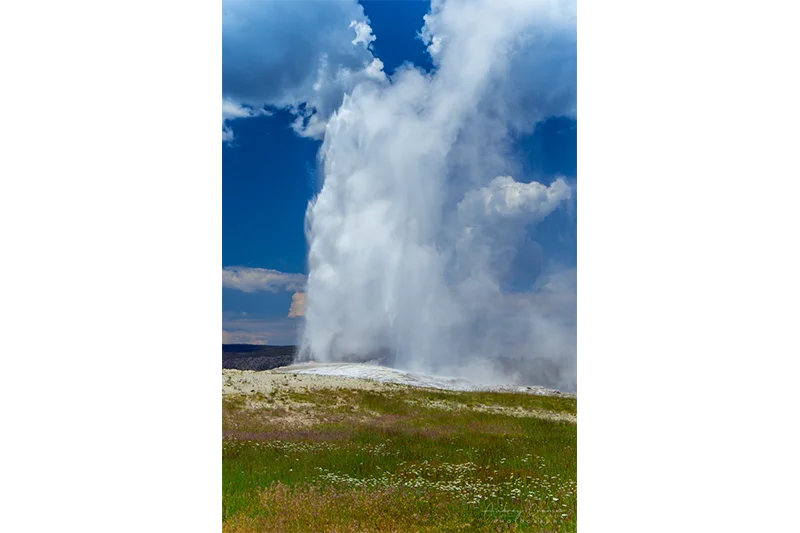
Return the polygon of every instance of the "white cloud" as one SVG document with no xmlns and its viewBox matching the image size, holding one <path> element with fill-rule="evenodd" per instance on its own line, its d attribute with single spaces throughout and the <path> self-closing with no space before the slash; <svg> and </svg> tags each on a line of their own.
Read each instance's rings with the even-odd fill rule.
<svg viewBox="0 0 800 533">
<path fill-rule="evenodd" d="M 254 111 L 250 108 L 248 108 L 236 103 L 229 99 L 222 99 L 222 117 L 223 121 L 229 119 L 250 117 L 254 115 Z"/>
<path fill-rule="evenodd" d="M 358 0 L 332 0 L 311 4 L 281 0 L 223 0 L 223 96 L 231 100 L 258 110 L 265 106 L 289 109 L 299 117 L 293 129 L 300 135 L 321 139 L 328 119 L 341 103 L 343 95 L 363 80 L 381 81 L 385 76 L 377 72 L 369 45 L 375 38 Z"/>
<path fill-rule="evenodd" d="M 370 43 L 376 40 L 376 37 L 373 35 L 372 30 L 368 23 L 354 20 L 350 22 L 350 28 L 354 28 L 356 33 L 356 38 L 350 42 L 355 45 L 361 43 L 367 48 L 369 48 Z"/>
<path fill-rule="evenodd" d="M 262 115 L 270 115 L 273 113 L 265 109 L 254 109 L 237 103 L 229 99 L 223 98 L 222 103 L 222 138 L 223 142 L 231 142 L 235 137 L 228 121 L 243 118 L 247 118 Z"/>
<path fill-rule="evenodd" d="M 462 201 L 458 204 L 458 208 L 465 221 L 474 221 L 479 223 L 483 219 L 498 217 L 508 218 L 519 217 L 534 221 L 540 220 L 547 216 L 563 201 L 570 198 L 570 188 L 563 178 L 558 178 L 549 187 L 537 182 L 524 183 L 518 182 L 509 176 L 498 176 L 492 180 L 488 186 L 467 193 Z"/>
<path fill-rule="evenodd" d="M 225 125 L 225 124 L 223 119 L 222 140 L 224 142 L 231 142 L 233 141 L 235 137 L 231 128 Z"/>
<path fill-rule="evenodd" d="M 243 292 L 274 292 L 303 290 L 306 282 L 306 276 L 302 274 L 285 273 L 274 270 L 235 266 L 223 267 L 222 274 L 222 284 L 223 288 L 239 290 Z"/>
<path fill-rule="evenodd" d="M 305 316 L 306 294 L 302 292 L 297 292 L 292 295 L 292 301 L 289 312 L 288 317 L 291 318 L 297 318 Z"/>
</svg>

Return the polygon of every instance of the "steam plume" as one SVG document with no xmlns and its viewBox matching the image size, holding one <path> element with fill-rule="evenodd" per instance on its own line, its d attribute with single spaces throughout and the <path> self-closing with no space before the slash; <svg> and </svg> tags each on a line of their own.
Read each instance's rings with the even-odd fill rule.
<svg viewBox="0 0 800 533">
<path fill-rule="evenodd" d="M 526 231 L 572 197 L 573 189 L 563 178 L 547 184 L 526 181 L 509 142 L 513 135 L 528 133 L 548 115 L 575 116 L 575 2 L 524 0 L 435 0 L 420 33 L 437 68 L 429 74 L 406 65 L 391 77 L 363 79 L 346 96 L 327 122 L 320 157 L 324 178 L 322 189 L 307 209 L 309 266 L 302 354 L 320 361 L 360 360 L 382 354 L 390 365 L 405 370 L 460 376 L 484 382 L 514 381 L 575 390 L 575 270 L 552 270 L 540 275 L 530 292 L 511 292 L 505 286 L 510 264 L 527 248 Z"/>
</svg>

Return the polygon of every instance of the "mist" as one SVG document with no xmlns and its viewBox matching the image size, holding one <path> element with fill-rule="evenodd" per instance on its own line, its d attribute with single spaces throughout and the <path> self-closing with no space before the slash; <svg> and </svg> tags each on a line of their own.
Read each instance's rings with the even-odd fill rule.
<svg viewBox="0 0 800 533">
<path fill-rule="evenodd" d="M 341 104 L 327 119 L 319 160 L 323 184 L 306 212 L 306 232 L 309 248 L 304 328 L 301 341 L 301 357 L 325 362 L 378 360 L 400 370 L 458 377 L 486 384 L 513 383 L 576 391 L 576 271 L 545 260 L 541 246 L 530 238 L 531 228 L 575 199 L 575 182 L 555 175 L 540 183 L 522 173 L 521 155 L 514 152 L 514 139 L 530 133 L 548 116 L 576 117 L 576 2 L 521 0 L 434 1 L 420 32 L 436 67 L 429 73 L 406 64 L 390 76 L 366 76 L 345 93 Z M 522 291 L 511 281 L 527 274 L 529 283 Z M 540 272 L 531 273 L 534 260 L 542 264 Z M 363 26 L 349 31 L 365 33 Z"/>
</svg>

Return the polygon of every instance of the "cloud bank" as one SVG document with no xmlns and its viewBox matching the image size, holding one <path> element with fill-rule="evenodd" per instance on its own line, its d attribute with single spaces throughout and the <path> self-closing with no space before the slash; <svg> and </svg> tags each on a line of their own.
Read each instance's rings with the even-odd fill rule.
<svg viewBox="0 0 800 533">
<path fill-rule="evenodd" d="M 526 236 L 532 227 L 572 197 L 573 189 L 563 178 L 540 184 L 523 175 L 511 141 L 515 135 L 532 132 L 537 123 L 550 116 L 575 116 L 575 2 L 527 0 L 435 0 L 420 33 L 437 68 L 429 74 L 409 66 L 397 70 L 390 80 L 382 76 L 362 77 L 345 92 L 340 106 L 328 116 L 320 158 L 324 175 L 323 187 L 307 208 L 309 267 L 302 354 L 323 361 L 368 359 L 377 353 L 388 354 L 393 366 L 405 370 L 461 376 L 485 382 L 516 381 L 575 391 L 575 271 L 551 266 L 526 293 L 515 292 L 506 285 L 510 264 L 519 263 L 520 251 L 537 249 Z M 349 43 L 366 44 L 369 40 L 360 29 Z"/>
<path fill-rule="evenodd" d="M 231 266 L 222 268 L 222 284 L 223 288 L 238 290 L 246 293 L 265 292 L 298 291 L 304 288 L 306 281 L 306 276 L 302 274 L 286 273 L 274 270 L 236 266 Z"/>
</svg>

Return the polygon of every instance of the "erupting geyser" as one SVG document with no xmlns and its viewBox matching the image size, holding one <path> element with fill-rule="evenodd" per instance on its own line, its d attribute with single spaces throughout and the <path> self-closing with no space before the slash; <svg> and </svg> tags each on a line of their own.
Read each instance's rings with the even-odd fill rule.
<svg viewBox="0 0 800 533">
<path fill-rule="evenodd" d="M 324 184 L 306 211 L 309 254 L 306 318 L 301 354 L 323 362 L 368 359 L 378 354 L 395 367 L 410 371 L 463 377 L 479 382 L 513 382 L 575 390 L 575 269 L 545 269 L 525 292 L 511 291 L 504 285 L 510 267 L 535 244 L 526 239 L 526 231 L 574 196 L 574 185 L 559 177 L 547 185 L 526 179 L 512 148 L 513 137 L 532 132 L 537 123 L 550 116 L 575 116 L 575 2 L 508 0 L 434 1 L 421 33 L 436 66 L 432 74 L 404 65 L 389 79 L 380 71 L 355 85 L 328 121 L 320 156 Z"/>
</svg>

